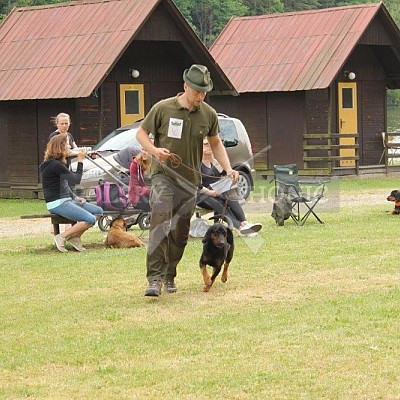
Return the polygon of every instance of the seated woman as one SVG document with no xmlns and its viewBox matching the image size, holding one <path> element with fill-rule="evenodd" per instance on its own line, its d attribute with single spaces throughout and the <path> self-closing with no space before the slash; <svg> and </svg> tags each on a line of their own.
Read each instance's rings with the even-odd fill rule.
<svg viewBox="0 0 400 400">
<path fill-rule="evenodd" d="M 197 205 L 200 207 L 212 210 L 222 215 L 223 213 L 230 218 L 235 228 L 239 229 L 239 232 L 243 235 L 253 234 L 259 231 L 262 227 L 262 225 L 258 223 L 252 224 L 247 221 L 243 210 L 240 204 L 237 200 L 232 200 L 219 193 L 212 189 L 210 185 L 218 180 L 222 175 L 213 163 L 214 160 L 211 148 L 207 140 L 203 141 L 203 156 L 201 166 L 202 184 L 197 195 Z"/>
<path fill-rule="evenodd" d="M 146 151 L 142 151 L 134 157 L 130 165 L 130 177 L 128 194 L 130 203 L 136 208 L 146 211 L 150 211 L 149 197 L 150 195 L 150 188 L 146 186 L 144 179 L 144 175 L 149 169 L 151 160 Z"/>
<path fill-rule="evenodd" d="M 86 154 L 86 150 L 82 150 L 77 154 L 78 161 L 77 172 L 70 171 L 67 166 L 67 158 L 70 153 L 70 146 L 67 133 L 61 133 L 52 137 L 49 141 L 47 145 L 43 162 L 39 168 L 41 175 L 43 191 L 47 209 L 52 213 L 57 214 L 77 222 L 64 232 L 54 236 L 54 240 L 57 247 L 60 252 L 66 252 L 65 243 L 67 241 L 78 251 L 84 251 L 85 249 L 81 243 L 81 236 L 84 232 L 95 224 L 97 218 L 103 215 L 103 210 L 96 205 L 87 203 L 85 199 L 77 196 L 73 192 L 71 187 L 80 182 L 82 176 L 83 166 L 82 162 Z"/>
</svg>

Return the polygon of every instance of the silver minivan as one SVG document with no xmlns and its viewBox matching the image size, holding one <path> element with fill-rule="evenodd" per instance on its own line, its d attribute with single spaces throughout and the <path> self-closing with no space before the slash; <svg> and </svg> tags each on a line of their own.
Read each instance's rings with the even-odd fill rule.
<svg viewBox="0 0 400 400">
<path fill-rule="evenodd" d="M 140 125 L 140 120 L 136 123 L 119 128 L 109 134 L 93 147 L 93 150 L 101 154 L 102 158 L 95 158 L 95 163 L 89 160 L 84 160 L 83 171 L 84 171 L 80 185 L 76 187 L 81 190 L 82 195 L 90 199 L 94 199 L 94 188 L 100 180 L 111 181 L 113 176 L 122 177 L 127 170 L 117 162 L 116 154 L 121 150 L 131 146 L 140 146 L 136 138 L 136 133 Z M 242 196 L 245 200 L 253 189 L 253 155 L 250 141 L 246 129 L 240 120 L 223 114 L 218 114 L 220 129 L 220 135 L 227 152 L 232 168 L 236 169 L 240 174 L 238 185 Z M 73 161 L 71 169 L 76 170 L 76 166 Z"/>
<path fill-rule="evenodd" d="M 253 175 L 254 171 L 253 153 L 252 150 L 251 143 L 246 130 L 242 122 L 238 119 L 230 117 L 224 114 L 218 114 L 220 129 L 220 133 L 221 139 L 226 149 L 232 168 L 238 171 L 240 175 L 238 185 L 242 196 L 245 200 L 249 196 L 250 192 L 254 187 Z"/>
</svg>

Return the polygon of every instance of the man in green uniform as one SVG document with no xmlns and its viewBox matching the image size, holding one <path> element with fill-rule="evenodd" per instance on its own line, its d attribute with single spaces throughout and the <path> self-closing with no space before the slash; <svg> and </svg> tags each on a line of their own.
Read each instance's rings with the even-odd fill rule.
<svg viewBox="0 0 400 400">
<path fill-rule="evenodd" d="M 162 100 L 154 105 L 143 121 L 137 133 L 137 139 L 146 151 L 153 156 L 152 171 L 152 190 L 150 198 L 151 211 L 150 234 L 147 255 L 147 277 L 149 284 L 144 296 L 160 296 L 163 282 L 168 293 L 174 293 L 177 289 L 175 284 L 176 268 L 183 254 L 189 236 L 190 220 L 194 211 L 198 186 L 201 181 L 200 169 L 203 147 L 203 139 L 207 137 L 215 158 L 235 183 L 239 175 L 237 171 L 232 170 L 225 148 L 220 140 L 218 118 L 214 109 L 204 102 L 205 96 L 214 87 L 209 72 L 205 66 L 195 64 L 183 72 L 184 91 L 175 97 Z M 150 132 L 154 135 L 154 143 L 149 137 Z"/>
</svg>

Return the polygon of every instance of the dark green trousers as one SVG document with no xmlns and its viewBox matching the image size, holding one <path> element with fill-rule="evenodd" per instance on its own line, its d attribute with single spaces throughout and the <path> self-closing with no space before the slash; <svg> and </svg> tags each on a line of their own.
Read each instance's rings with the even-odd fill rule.
<svg viewBox="0 0 400 400">
<path fill-rule="evenodd" d="M 194 212 L 197 188 L 189 184 L 184 184 L 180 185 L 171 179 L 161 174 L 157 174 L 152 177 L 152 189 L 150 199 L 151 213 L 149 243 L 147 253 L 147 278 L 149 282 L 155 281 L 166 281 L 175 279 L 177 266 L 183 255 L 189 236 L 190 220 Z"/>
</svg>

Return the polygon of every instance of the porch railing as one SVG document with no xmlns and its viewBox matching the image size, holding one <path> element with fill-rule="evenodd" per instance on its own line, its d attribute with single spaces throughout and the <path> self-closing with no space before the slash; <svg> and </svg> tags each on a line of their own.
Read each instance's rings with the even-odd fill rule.
<svg viewBox="0 0 400 400">
<path fill-rule="evenodd" d="M 388 175 L 390 165 L 400 165 L 400 163 L 396 163 L 396 160 L 400 158 L 400 133 L 382 132 L 383 142 L 383 153 L 385 164 L 385 171 Z"/>
<path fill-rule="evenodd" d="M 314 134 L 311 133 L 303 135 L 303 158 L 304 168 L 307 169 L 326 170 L 330 175 L 334 169 L 338 167 L 341 161 L 354 161 L 354 166 L 346 167 L 351 169 L 355 168 L 355 172 L 358 176 L 359 170 L 359 145 L 358 141 L 359 137 L 359 133 L 351 133 L 341 134 L 337 133 L 327 134 Z M 354 144 L 339 144 L 339 139 L 345 138 L 354 139 Z M 341 149 L 354 149 L 354 155 L 340 155 Z M 311 165 L 316 163 L 326 165 L 323 167 L 316 167 Z"/>
</svg>

